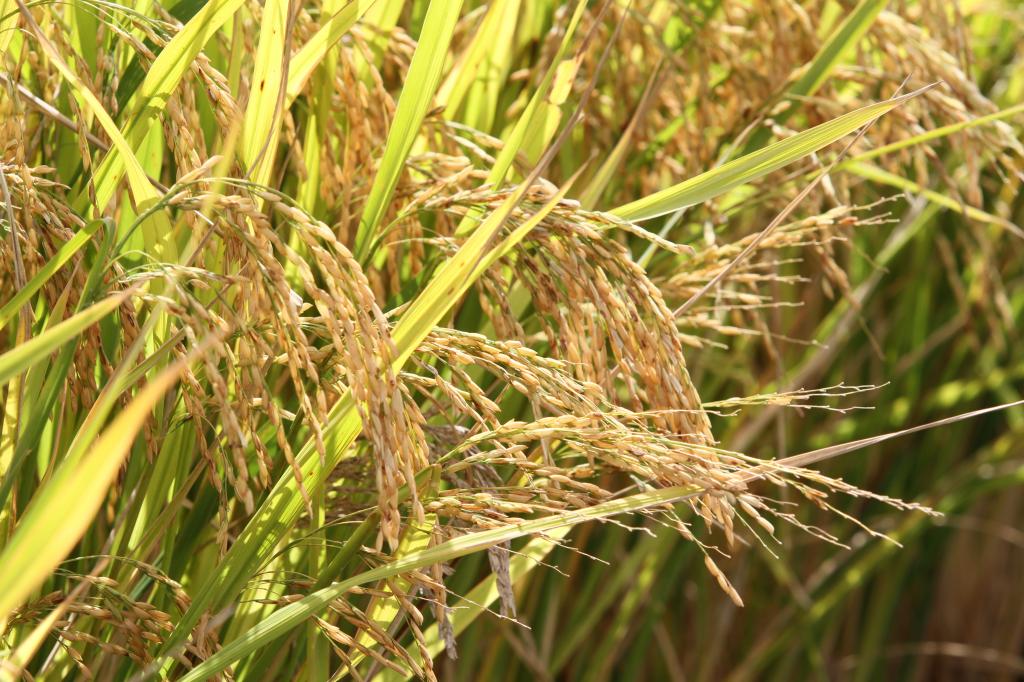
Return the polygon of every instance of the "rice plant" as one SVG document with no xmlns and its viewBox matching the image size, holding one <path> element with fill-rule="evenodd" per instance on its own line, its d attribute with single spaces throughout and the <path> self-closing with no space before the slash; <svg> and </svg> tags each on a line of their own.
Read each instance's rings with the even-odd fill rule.
<svg viewBox="0 0 1024 682">
<path fill-rule="evenodd" d="M 206 680 L 605 679 L 1013 679 L 1024 671 L 1019 496 L 1024 470 L 1020 320 L 1024 318 L 1022 9 L 1012 0 L 952 3 L 935 0 L 393 0 L 105 2 L 0 0 L 0 381 L 0 679 Z"/>
</svg>

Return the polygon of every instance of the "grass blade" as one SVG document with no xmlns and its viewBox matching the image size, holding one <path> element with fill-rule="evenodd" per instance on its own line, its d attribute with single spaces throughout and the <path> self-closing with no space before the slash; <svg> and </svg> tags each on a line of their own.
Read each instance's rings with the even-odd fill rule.
<svg viewBox="0 0 1024 682">
<path fill-rule="evenodd" d="M 280 129 L 280 124 L 284 111 L 284 91 L 289 56 L 287 35 L 290 21 L 289 16 L 289 0 L 268 0 L 263 9 L 261 29 L 257 48 L 249 98 L 244 117 L 239 153 L 248 170 L 248 178 L 257 184 L 264 185 L 268 182 L 273 169 Z"/>
<path fill-rule="evenodd" d="M 100 101 L 65 62 L 57 48 L 47 39 L 42 30 L 32 17 L 27 7 L 20 0 L 16 0 L 25 19 L 47 58 L 66 80 L 74 92 L 97 119 L 110 137 L 116 152 L 125 165 L 130 187 L 136 203 L 144 207 L 155 201 L 159 200 L 160 196 L 153 187 L 130 147 Z"/>
<path fill-rule="evenodd" d="M 3 57 L 6 53 L 11 40 L 15 33 L 18 13 L 18 9 L 14 0 L 2 0 L 0 3 L 0 57 Z"/>
<path fill-rule="evenodd" d="M 131 142 L 133 152 L 140 145 L 151 121 L 164 110 L 168 98 L 180 82 L 190 65 L 206 44 L 221 27 L 243 4 L 243 0 L 209 0 L 162 50 L 146 73 L 144 80 L 125 108 L 130 113 L 122 136 Z M 105 206 L 112 198 L 117 185 L 126 169 L 126 158 L 120 146 L 108 152 L 97 168 L 94 177 L 98 205 Z"/>
<path fill-rule="evenodd" d="M 970 219 L 999 226 L 1009 231 L 1019 238 L 1024 239 L 1024 230 L 1010 221 L 991 214 L 976 207 L 967 205 L 941 193 L 926 188 L 906 178 L 899 176 L 867 163 L 852 159 L 841 164 L 838 169 L 852 173 L 867 180 L 891 186 L 912 194 L 918 194 L 933 203 L 961 214 Z"/>
<path fill-rule="evenodd" d="M 514 526 L 470 533 L 425 550 L 407 555 L 398 560 L 319 590 L 277 611 L 238 639 L 228 644 L 181 678 L 181 682 L 195 682 L 206 679 L 261 647 L 265 646 L 325 608 L 334 599 L 341 597 L 352 588 L 436 564 L 446 562 L 499 544 L 530 535 L 545 533 L 591 521 L 671 503 L 697 494 L 698 489 L 691 486 L 681 486 L 637 494 L 584 509 L 569 511 L 553 516 L 523 522 Z"/>
<path fill-rule="evenodd" d="M 92 221 L 76 233 L 73 237 L 63 244 L 56 254 L 0 309 L 0 330 L 4 327 L 17 312 L 20 307 L 29 302 L 32 296 L 72 257 L 92 238 L 103 221 Z"/>
<path fill-rule="evenodd" d="M 4 385 L 13 377 L 23 372 L 37 363 L 48 359 L 49 353 L 82 333 L 86 329 L 119 307 L 131 293 L 123 292 L 111 296 L 95 304 L 12 349 L 0 356 L 0 386 Z"/>
<path fill-rule="evenodd" d="M 406 80 L 406 86 L 402 89 L 383 153 L 360 220 L 355 251 L 357 258 L 365 258 L 375 238 L 414 142 L 437 89 L 448 52 L 450 40 L 462 6 L 462 0 L 434 0 L 430 3 L 424 22 L 421 40 L 415 50 Z"/>
<path fill-rule="evenodd" d="M 888 0 L 861 0 L 842 23 L 821 47 L 802 75 L 790 89 L 790 95 L 799 96 L 811 96 L 822 86 L 829 75 L 846 53 L 854 47 L 870 28 L 879 14 L 888 5 Z"/>
<path fill-rule="evenodd" d="M 316 68 L 327 55 L 331 47 L 335 45 L 367 11 L 373 4 L 373 0 L 351 0 L 347 5 L 334 14 L 298 52 L 290 61 L 288 75 L 285 108 L 289 107 L 300 94 Z"/>
<path fill-rule="evenodd" d="M 464 631 L 500 597 L 496 577 L 492 574 L 483 580 L 461 599 L 451 606 L 451 613 L 449 617 L 453 632 L 456 637 Z M 567 526 L 546 532 L 544 536 L 531 539 L 523 548 L 515 553 L 509 561 L 509 574 L 512 584 L 516 584 L 538 566 L 551 551 L 557 546 L 557 542 L 567 536 L 572 527 Z M 423 633 L 427 651 L 433 658 L 444 650 L 445 643 L 435 622 Z M 391 670 L 382 670 L 379 675 L 380 682 L 399 682 L 410 678 L 412 673 L 401 675 Z M 417 663 L 421 663 L 418 646 L 411 646 L 406 651 Z"/>
<path fill-rule="evenodd" d="M 888 5 L 888 0 L 861 0 L 837 29 L 829 37 L 788 92 L 788 96 L 796 98 L 811 96 L 823 85 L 829 75 L 845 54 L 855 46 L 871 27 L 878 15 Z M 767 127 L 761 126 L 745 147 L 746 154 L 763 147 L 772 134 Z M 798 109 L 794 105 L 773 117 L 780 123 L 784 122 Z"/>
<path fill-rule="evenodd" d="M 1024 112 L 1024 102 L 987 115 L 933 129 L 912 137 L 875 148 L 856 155 L 850 161 L 865 161 L 917 145 L 922 144 L 977 127 L 997 122 Z M 1019 152 L 1024 153 L 1024 148 L 1022 148 Z"/>
<path fill-rule="evenodd" d="M 465 123 L 483 131 L 491 130 L 494 122 L 501 85 L 505 80 L 510 67 L 512 43 L 516 21 L 520 7 L 520 0 L 499 0 L 491 3 L 462 60 L 451 72 L 438 93 L 438 99 L 445 104 L 445 118 L 454 119 L 466 102 L 466 116 L 462 119 Z"/>
<path fill-rule="evenodd" d="M 925 91 L 927 87 L 917 91 L 855 110 L 830 121 L 778 142 L 647 197 L 613 209 L 611 213 L 625 220 L 640 221 L 656 217 L 698 204 L 768 174 L 804 157 L 842 138 Z"/>
<path fill-rule="evenodd" d="M 53 570 L 75 546 L 105 499 L 106 493 L 152 407 L 176 381 L 185 364 L 180 361 L 150 382 L 96 440 L 84 458 L 61 467 L 37 493 L 0 557 L 0 621 L 2 621 L 51 575 Z"/>
</svg>

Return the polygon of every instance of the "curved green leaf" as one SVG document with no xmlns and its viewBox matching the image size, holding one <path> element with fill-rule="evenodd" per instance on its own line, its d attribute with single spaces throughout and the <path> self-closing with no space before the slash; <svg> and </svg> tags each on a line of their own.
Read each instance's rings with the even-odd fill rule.
<svg viewBox="0 0 1024 682">
<path fill-rule="evenodd" d="M 367 11 L 373 4 L 373 0 L 352 0 L 347 5 L 334 14 L 294 56 L 289 65 L 285 108 L 289 107 L 302 91 L 314 71 L 328 53 L 331 47 L 337 43 Z"/>
<path fill-rule="evenodd" d="M 649 196 L 614 209 L 611 213 L 625 220 L 640 221 L 670 213 L 686 207 L 695 205 L 764 176 L 833 143 L 920 94 L 928 88 L 858 109 L 788 138 Z"/>
<path fill-rule="evenodd" d="M 85 330 L 121 305 L 130 292 L 124 292 L 109 297 L 95 304 L 12 349 L 0 356 L 0 387 L 11 379 L 39 362 L 48 359 L 49 353 L 80 334 Z"/>
<path fill-rule="evenodd" d="M 142 84 L 130 100 L 127 108 L 129 116 L 122 135 L 130 142 L 132 154 L 141 144 L 148 129 L 148 122 L 165 108 L 167 100 L 201 50 L 223 25 L 243 5 L 243 0 L 210 0 L 177 34 L 163 49 L 147 72 Z M 121 145 L 109 151 L 97 168 L 94 177 L 98 205 L 104 206 L 110 201 L 125 169 L 126 158 Z"/>
<path fill-rule="evenodd" d="M 165 371 L 142 389 L 138 395 L 96 440 L 83 458 L 66 462 L 34 496 L 26 513 L 16 528 L 13 536 L 0 555 L 0 621 L 4 620 L 40 586 L 74 547 L 90 525 L 133 442 L 153 406 L 176 381 L 185 364 L 181 361 Z"/>
<path fill-rule="evenodd" d="M 319 590 L 277 611 L 234 641 L 229 643 L 181 678 L 181 682 L 196 682 L 206 679 L 261 647 L 265 646 L 314 615 L 323 611 L 331 601 L 340 597 L 355 587 L 458 558 L 515 539 L 573 526 L 586 522 L 675 502 L 699 493 L 699 489 L 693 486 L 681 486 L 636 494 L 583 509 L 567 511 L 553 516 L 527 521 L 501 528 L 470 533 L 453 539 L 429 549 L 409 554 L 395 561 Z"/>
<path fill-rule="evenodd" d="M 430 4 L 425 18 L 420 41 L 415 50 L 409 70 L 397 104 L 395 115 L 390 128 L 384 152 L 364 207 L 356 238 L 356 256 L 361 258 L 365 257 L 376 235 L 414 142 L 435 95 L 448 52 L 450 40 L 462 6 L 462 0 L 434 0 Z"/>
</svg>

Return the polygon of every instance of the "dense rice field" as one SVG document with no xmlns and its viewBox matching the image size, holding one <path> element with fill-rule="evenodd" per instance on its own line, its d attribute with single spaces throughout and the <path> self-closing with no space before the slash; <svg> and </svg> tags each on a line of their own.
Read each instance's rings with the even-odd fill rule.
<svg viewBox="0 0 1024 682">
<path fill-rule="evenodd" d="M 1019 327 L 1024 317 L 1024 7 L 1015 0 L 326 0 L 0 1 L 0 680 L 766 680 L 1017 680 L 1024 674 L 1024 345 Z"/>
</svg>

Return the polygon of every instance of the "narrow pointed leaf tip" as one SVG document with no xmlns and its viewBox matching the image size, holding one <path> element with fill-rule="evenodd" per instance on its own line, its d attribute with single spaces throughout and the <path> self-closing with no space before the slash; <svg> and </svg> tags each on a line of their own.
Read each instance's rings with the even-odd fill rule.
<svg viewBox="0 0 1024 682">
<path fill-rule="evenodd" d="M 877 118 L 932 88 L 937 84 L 931 84 L 913 92 L 855 110 L 742 157 L 649 196 L 613 209 L 611 213 L 624 220 L 639 221 L 653 218 L 704 202 L 741 185 L 746 184 L 805 157 L 837 141 Z"/>
</svg>

